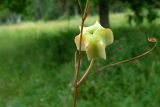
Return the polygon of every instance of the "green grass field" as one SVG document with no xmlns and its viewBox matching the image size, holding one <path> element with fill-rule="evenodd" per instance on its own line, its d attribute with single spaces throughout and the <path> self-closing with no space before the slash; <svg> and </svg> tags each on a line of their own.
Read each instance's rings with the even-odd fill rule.
<svg viewBox="0 0 160 107">
<path fill-rule="evenodd" d="M 80 18 L 77 17 L 69 20 L 60 20 L 48 22 L 28 22 L 17 25 L 6 25 L 0 26 L 0 107 L 72 107 L 73 100 L 73 96 L 74 66 L 74 53 L 76 49 L 74 42 L 74 36 L 79 33 Z M 77 107 L 160 107 L 160 52 L 158 47 L 156 50 L 144 58 L 125 64 L 104 70 L 96 74 L 92 72 L 84 83 L 79 89 Z M 114 14 L 110 16 L 111 20 L 111 24 L 115 39 L 114 44 L 110 46 L 106 49 L 107 53 L 107 61 L 100 60 L 96 60 L 94 68 L 95 69 L 104 65 L 132 57 L 144 52 L 154 46 L 146 40 L 148 36 L 154 36 L 160 41 L 160 19 L 158 19 L 152 24 L 146 24 L 139 26 L 132 26 L 128 25 L 124 14 Z M 86 58 L 86 54 L 83 53 L 81 72 L 86 69 L 89 63 Z M 86 22 L 86 26 L 92 24 L 97 20 L 96 16 L 89 17 Z"/>
</svg>

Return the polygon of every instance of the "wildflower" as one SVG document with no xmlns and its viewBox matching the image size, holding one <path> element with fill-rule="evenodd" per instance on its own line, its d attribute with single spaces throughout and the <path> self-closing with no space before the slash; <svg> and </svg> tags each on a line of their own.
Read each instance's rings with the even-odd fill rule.
<svg viewBox="0 0 160 107">
<path fill-rule="evenodd" d="M 109 28 L 105 28 L 100 25 L 99 22 L 97 22 L 93 25 L 88 27 L 84 27 L 83 29 L 82 38 L 81 51 L 86 51 L 88 59 L 89 60 L 93 58 L 99 58 L 106 59 L 106 55 L 105 50 L 106 46 L 107 46 L 113 43 L 113 38 L 114 40 L 112 30 Z M 78 50 L 79 50 L 80 40 L 80 34 L 75 37 L 75 43 Z"/>
</svg>

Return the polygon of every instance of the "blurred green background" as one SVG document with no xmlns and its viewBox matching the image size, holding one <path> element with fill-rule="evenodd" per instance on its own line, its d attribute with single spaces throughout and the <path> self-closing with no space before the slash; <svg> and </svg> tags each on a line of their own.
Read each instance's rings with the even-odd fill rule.
<svg viewBox="0 0 160 107">
<path fill-rule="evenodd" d="M 75 70 L 74 72 L 74 54 L 76 50 L 74 42 L 74 38 L 79 32 L 79 26 L 81 22 L 80 13 L 81 15 L 77 0 L 1 0 L 0 3 L 0 107 L 72 107 L 73 103 L 73 87 Z M 96 74 L 94 72 L 95 69 L 107 64 L 112 63 L 128 58 L 133 57 L 144 52 L 152 47 L 153 44 L 147 42 L 147 37 L 153 36 L 160 40 L 160 4 L 159 0 L 135 0 L 131 2 L 128 0 L 93 0 L 90 8 L 90 12 L 85 23 L 85 27 L 94 24 L 96 20 L 100 20 L 101 24 L 106 27 L 110 26 L 113 31 L 115 39 L 114 44 L 113 44 L 106 48 L 107 56 L 107 61 L 97 59 L 91 73 L 83 84 L 79 89 L 77 107 L 156 107 L 160 107 L 160 57 L 159 44 L 155 51 L 141 59 L 121 65 L 109 68 Z M 80 76 L 89 64 L 85 53 L 83 53 Z M 83 10 L 86 0 L 80 0 Z"/>
</svg>

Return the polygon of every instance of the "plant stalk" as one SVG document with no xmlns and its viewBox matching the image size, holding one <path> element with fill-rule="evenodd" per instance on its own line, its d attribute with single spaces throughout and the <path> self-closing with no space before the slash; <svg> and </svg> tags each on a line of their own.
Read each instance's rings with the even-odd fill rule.
<svg viewBox="0 0 160 107">
<path fill-rule="evenodd" d="M 79 86 L 85 79 L 91 70 L 91 68 L 92 68 L 94 63 L 94 59 L 92 58 L 90 62 L 90 64 L 85 72 L 81 78 L 78 82 L 77 85 Z"/>
<path fill-rule="evenodd" d="M 73 106 L 76 107 L 77 98 L 78 90 L 78 78 L 79 72 L 81 61 L 81 50 L 82 40 L 83 28 L 85 20 L 87 16 L 89 10 L 90 0 L 87 0 L 87 2 L 85 8 L 84 15 L 83 13 L 82 19 L 80 33 L 80 41 L 79 45 L 80 43 L 79 48 L 77 59 L 79 61 L 74 61 L 76 62 L 75 67 L 76 74 L 74 86 L 74 102 Z M 81 6 L 79 3 L 80 7 L 81 9 Z"/>
<path fill-rule="evenodd" d="M 78 77 L 79 71 L 81 60 L 81 50 L 82 38 L 83 28 L 84 24 L 84 20 L 82 19 L 81 27 L 80 36 L 80 45 L 78 53 L 78 58 L 77 59 L 78 61 L 75 68 L 76 68 L 76 75 L 74 87 L 74 107 L 76 107 L 77 96 L 78 88 L 78 83 L 77 85 L 78 81 Z"/>
</svg>

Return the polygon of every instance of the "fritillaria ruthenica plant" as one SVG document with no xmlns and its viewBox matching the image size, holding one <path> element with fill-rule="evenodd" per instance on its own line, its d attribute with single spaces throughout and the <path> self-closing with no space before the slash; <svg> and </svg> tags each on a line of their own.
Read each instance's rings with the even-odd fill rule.
<svg viewBox="0 0 160 107">
<path fill-rule="evenodd" d="M 81 51 L 86 51 L 88 59 L 89 60 L 91 60 L 93 58 L 99 58 L 106 59 L 106 54 L 105 50 L 106 46 L 107 46 L 113 43 L 113 34 L 111 29 L 109 28 L 105 28 L 100 25 L 98 21 L 93 25 L 88 27 L 84 27 L 83 29 L 82 38 L 82 44 Z M 78 50 L 79 50 L 80 40 L 80 34 L 75 37 L 75 43 Z"/>
<path fill-rule="evenodd" d="M 100 58 L 105 60 L 106 59 L 106 55 L 105 48 L 109 45 L 113 43 L 114 43 L 114 38 L 112 30 L 109 28 L 105 28 L 100 25 L 98 21 L 93 25 L 88 27 L 84 27 L 84 23 L 87 17 L 87 15 L 89 11 L 90 4 L 90 0 L 87 0 L 85 8 L 82 16 L 82 20 L 80 28 L 80 34 L 76 36 L 75 37 L 75 42 L 77 49 L 75 56 L 75 75 L 74 94 L 74 101 L 73 107 L 76 107 L 77 96 L 78 92 L 78 88 L 80 85 L 82 83 L 89 73 L 92 67 L 93 67 L 95 57 L 96 59 Z M 143 53 L 131 58 L 129 58 L 125 60 L 116 62 L 117 63 L 110 64 L 103 66 L 102 67 L 95 70 L 95 72 L 98 72 L 109 67 L 121 64 L 138 59 L 142 57 L 143 57 L 151 52 L 155 49 L 157 45 L 157 41 L 156 38 L 152 37 L 149 37 L 148 40 L 149 42 L 154 43 L 155 43 L 153 47 L 149 50 Z M 88 67 L 82 76 L 79 79 L 79 72 L 81 61 L 81 51 L 85 51 L 90 62 L 89 66 Z M 82 11 L 82 7 L 79 1 L 80 10 Z"/>
</svg>

